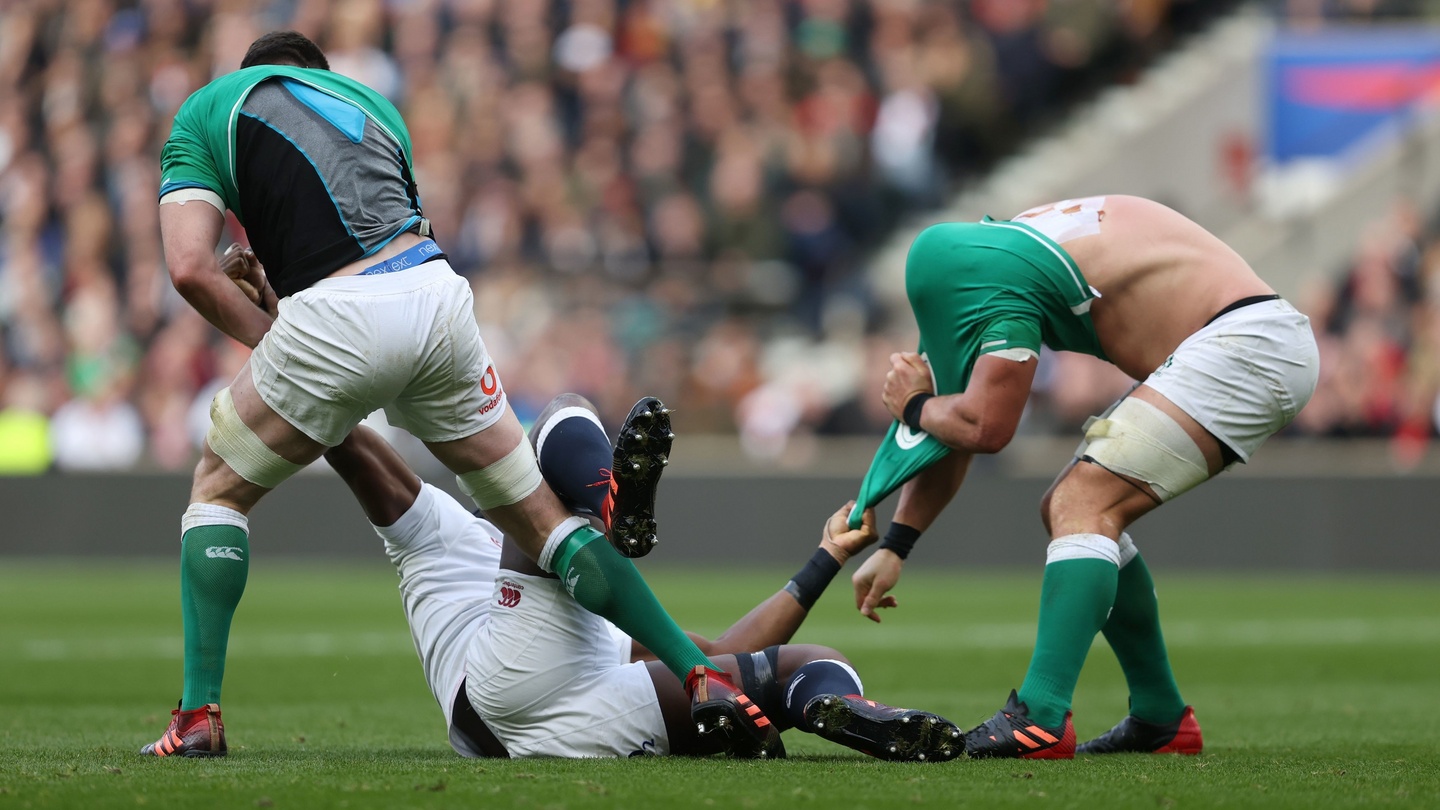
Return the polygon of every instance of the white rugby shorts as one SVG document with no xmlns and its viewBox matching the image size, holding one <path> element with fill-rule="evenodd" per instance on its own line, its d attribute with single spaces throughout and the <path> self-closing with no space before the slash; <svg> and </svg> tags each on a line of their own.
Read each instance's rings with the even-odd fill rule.
<svg viewBox="0 0 1440 810">
<path fill-rule="evenodd" d="M 569 758 L 619 757 L 669 753 L 669 740 L 653 682 L 645 663 L 630 663 L 631 641 L 608 622 L 582 608 L 564 589 L 559 579 L 522 575 L 502 570 L 496 578 L 490 616 L 467 653 L 465 665 L 467 696 L 481 718 L 514 758 L 543 756 Z"/>
<path fill-rule="evenodd" d="M 277 320 L 250 358 L 252 380 L 263 401 L 303 433 L 327 447 L 338 445 L 361 420 L 382 407 L 390 423 L 428 442 L 451 441 L 475 434 L 497 421 L 507 408 L 505 394 L 475 321 L 470 285 L 442 259 L 390 274 L 329 278 L 280 301 Z"/>
<path fill-rule="evenodd" d="M 1226 314 L 1189 336 L 1144 383 L 1174 403 L 1247 462 L 1256 449 L 1269 437 L 1290 423 L 1308 402 L 1317 385 L 1319 370 L 1318 348 L 1308 318 L 1282 299 L 1247 305 Z"/>
</svg>

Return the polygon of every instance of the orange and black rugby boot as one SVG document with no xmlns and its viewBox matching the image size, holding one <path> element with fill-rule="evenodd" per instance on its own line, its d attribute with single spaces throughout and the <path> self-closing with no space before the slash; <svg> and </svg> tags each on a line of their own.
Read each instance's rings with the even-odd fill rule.
<svg viewBox="0 0 1440 810">
<path fill-rule="evenodd" d="M 940 762 L 956 759 L 965 751 L 965 737 L 956 725 L 937 715 L 921 711 L 893 707 L 856 695 L 830 695 L 815 696 L 804 706 L 803 715 L 808 729 L 819 736 L 882 760 L 899 761 Z"/>
<path fill-rule="evenodd" d="M 751 759 L 785 758 L 785 750 L 778 731 L 761 709 L 733 684 L 726 673 L 698 665 L 686 678 L 684 686 L 691 699 L 691 714 L 700 735 L 719 734 L 724 738 L 726 751 L 731 757 Z"/>
<path fill-rule="evenodd" d="M 172 711 L 172 720 L 161 738 L 155 742 L 144 746 L 139 752 L 143 755 L 160 757 L 173 756 L 192 758 L 224 757 L 228 754 L 220 708 L 212 703 L 193 710 L 182 711 L 178 708 Z"/>
<path fill-rule="evenodd" d="M 1200 727 L 1191 706 L 1186 706 L 1179 719 L 1169 724 L 1154 724 L 1129 715 L 1107 732 L 1078 746 L 1076 754 L 1147 753 L 1197 755 L 1203 750 L 1203 741 Z"/>
<path fill-rule="evenodd" d="M 1017 693 L 1012 689 L 1006 706 L 986 722 L 966 732 L 965 741 L 966 753 L 973 758 L 1074 759 L 1076 742 L 1071 713 L 1067 712 L 1060 728 L 1045 728 L 1034 723 L 1029 719 L 1026 705 L 1018 701 Z"/>
</svg>

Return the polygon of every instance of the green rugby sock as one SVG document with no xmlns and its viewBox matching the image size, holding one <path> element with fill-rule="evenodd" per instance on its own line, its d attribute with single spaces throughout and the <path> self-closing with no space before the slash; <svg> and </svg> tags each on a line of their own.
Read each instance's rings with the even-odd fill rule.
<svg viewBox="0 0 1440 810">
<path fill-rule="evenodd" d="M 554 554 L 554 571 L 561 576 L 566 588 L 581 606 L 609 620 L 656 655 L 682 682 L 697 665 L 718 669 L 673 620 L 659 603 L 631 560 L 623 557 L 610 546 L 601 533 L 587 525 L 574 531 L 561 541 Z"/>
<path fill-rule="evenodd" d="M 1133 557 L 1120 568 L 1113 610 L 1101 631 L 1121 664 L 1130 692 L 1130 714 L 1151 723 L 1166 724 L 1176 721 L 1184 711 L 1185 704 L 1179 692 L 1169 661 L 1159 619 L 1158 603 L 1152 578 L 1142 557 L 1134 550 Z M 1134 547 L 1127 536 L 1122 535 L 1122 556 Z"/>
<path fill-rule="evenodd" d="M 228 508 L 207 504 L 193 504 L 185 514 L 181 566 L 181 599 L 184 629 L 184 681 L 181 710 L 188 710 L 219 702 L 231 622 L 248 578 L 249 552 L 246 516 Z"/>
<path fill-rule="evenodd" d="M 1105 623 L 1116 595 L 1119 551 L 1115 542 L 1099 534 L 1075 534 L 1055 539 L 1049 546 L 1043 580 L 1036 644 L 1025 679 L 1018 693 L 1018 699 L 1026 704 L 1030 719 L 1043 727 L 1055 728 L 1061 725 L 1068 710 L 1081 669 L 1096 634 Z"/>
</svg>

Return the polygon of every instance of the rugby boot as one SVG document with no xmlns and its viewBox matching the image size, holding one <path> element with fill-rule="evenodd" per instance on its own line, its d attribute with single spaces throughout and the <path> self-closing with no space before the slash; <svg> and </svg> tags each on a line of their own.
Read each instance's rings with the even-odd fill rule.
<svg viewBox="0 0 1440 810">
<path fill-rule="evenodd" d="M 160 739 L 143 747 L 139 752 L 143 755 L 160 757 L 177 756 L 192 758 L 224 757 L 228 754 L 219 705 L 211 703 L 193 710 L 182 711 L 178 708 L 172 711 L 172 720 Z"/>
<path fill-rule="evenodd" d="M 955 759 L 965 752 L 965 737 L 957 726 L 940 716 L 921 711 L 893 707 L 856 695 L 817 695 L 805 704 L 803 715 L 808 729 L 819 736 L 882 760 L 899 761 L 939 762 Z"/>
<path fill-rule="evenodd" d="M 1017 693 L 1012 689 L 1006 706 L 990 719 L 965 733 L 966 753 L 973 758 L 1073 759 L 1076 745 L 1071 713 L 1067 711 L 1061 728 L 1044 728 L 1030 721 L 1026 705 L 1018 701 Z"/>
<path fill-rule="evenodd" d="M 645 397 L 634 405 L 621 427 L 614 447 L 611 491 L 601 516 L 606 526 L 611 544 L 624 557 L 637 558 L 647 555 L 658 541 L 654 516 L 656 492 L 661 474 L 668 461 L 674 437 L 671 427 L 670 410 L 657 398 Z"/>
<path fill-rule="evenodd" d="M 698 665 L 686 678 L 684 686 L 691 699 L 691 714 L 700 735 L 721 734 L 725 741 L 726 752 L 732 757 L 750 759 L 769 759 L 785 757 L 785 750 L 778 731 L 762 710 L 731 682 L 726 673 Z"/>
<path fill-rule="evenodd" d="M 1201 731 L 1192 706 L 1186 706 L 1180 718 L 1170 724 L 1154 724 L 1129 715 L 1107 732 L 1078 746 L 1076 754 L 1145 753 L 1195 755 L 1200 754 L 1204 746 Z"/>
</svg>

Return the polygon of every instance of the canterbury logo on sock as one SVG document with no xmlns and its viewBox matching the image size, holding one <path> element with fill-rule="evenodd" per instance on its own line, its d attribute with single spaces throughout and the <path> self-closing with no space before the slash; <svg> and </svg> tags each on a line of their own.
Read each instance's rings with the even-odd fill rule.
<svg viewBox="0 0 1440 810">
<path fill-rule="evenodd" d="M 566 580 L 565 583 L 565 587 L 568 593 L 573 597 L 580 577 L 580 573 L 572 571 L 572 572 Z"/>
<path fill-rule="evenodd" d="M 242 550 L 238 547 L 207 547 L 205 551 L 207 557 L 212 558 L 223 558 L 238 561 L 245 561 L 241 555 Z"/>
</svg>

